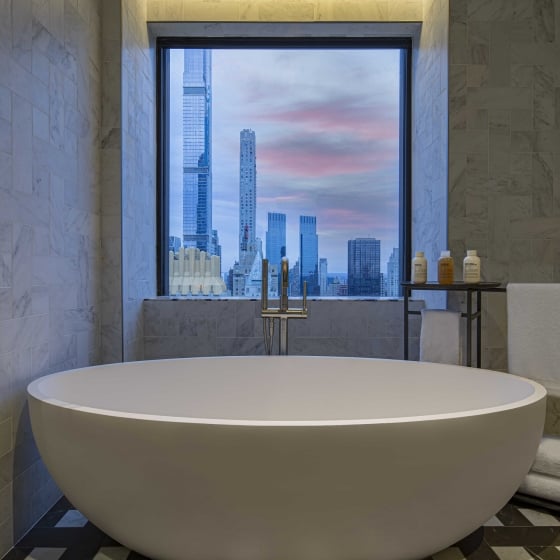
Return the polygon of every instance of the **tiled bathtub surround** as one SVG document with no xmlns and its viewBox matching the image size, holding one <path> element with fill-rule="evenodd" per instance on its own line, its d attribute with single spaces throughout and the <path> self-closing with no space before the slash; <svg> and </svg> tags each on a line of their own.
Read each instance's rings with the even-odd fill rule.
<svg viewBox="0 0 560 560">
<path fill-rule="evenodd" d="M 265 353 L 263 333 L 263 323 L 260 317 L 261 303 L 255 300 L 196 300 L 182 299 L 176 300 L 163 298 L 144 301 L 145 359 L 208 356 L 243 355 L 261 355 Z M 289 354 L 297 355 L 353 356 L 403 359 L 403 303 L 395 301 L 358 300 L 350 301 L 325 299 L 308 301 L 308 319 L 289 320 L 288 333 Z M 411 316 L 409 344 L 412 359 L 418 359 L 419 316 Z M 278 354 L 278 324 L 272 352 Z M 418 309 L 424 305 L 420 302 L 411 302 L 411 309 Z M 290 300 L 290 306 L 301 307 L 301 301 Z"/>
</svg>

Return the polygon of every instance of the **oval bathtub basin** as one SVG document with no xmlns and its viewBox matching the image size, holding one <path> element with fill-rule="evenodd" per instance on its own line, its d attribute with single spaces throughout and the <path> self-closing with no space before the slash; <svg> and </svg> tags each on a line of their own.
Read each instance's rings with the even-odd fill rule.
<svg viewBox="0 0 560 560">
<path fill-rule="evenodd" d="M 258 356 L 178 359 L 106 365 L 58 373 L 35 380 L 28 388 L 32 427 L 43 461 L 67 498 L 91 521 L 122 544 L 155 560 L 419 560 L 460 540 L 483 524 L 511 498 L 531 466 L 543 429 L 546 390 L 533 381 L 503 373 L 438 364 L 355 358 Z"/>
</svg>

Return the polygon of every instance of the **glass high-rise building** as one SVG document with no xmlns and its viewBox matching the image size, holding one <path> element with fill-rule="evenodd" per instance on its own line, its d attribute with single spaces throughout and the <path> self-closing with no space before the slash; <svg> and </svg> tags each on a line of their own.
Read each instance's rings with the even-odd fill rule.
<svg viewBox="0 0 560 560">
<path fill-rule="evenodd" d="M 400 280 L 400 269 L 399 248 L 393 248 L 392 254 L 391 254 L 387 263 L 386 290 L 386 295 L 389 297 L 398 297 L 401 295 Z"/>
<path fill-rule="evenodd" d="M 319 258 L 319 287 L 320 295 L 324 296 L 328 295 L 328 262 L 326 258 Z"/>
<path fill-rule="evenodd" d="M 308 295 L 320 295 L 319 291 L 318 270 L 318 236 L 316 232 L 316 216 L 300 216 L 300 281 L 301 291 L 303 291 L 303 282 L 307 282 L 307 291 Z"/>
<path fill-rule="evenodd" d="M 240 134 L 240 162 L 239 217 L 239 247 L 240 255 L 244 252 L 254 252 L 256 239 L 256 145 L 255 132 L 249 129 L 243 129 Z"/>
<path fill-rule="evenodd" d="M 374 238 L 359 238 L 348 241 L 348 296 L 381 296 L 380 258 L 380 241 Z"/>
<path fill-rule="evenodd" d="M 183 95 L 183 247 L 194 247 L 211 254 L 217 253 L 212 242 L 212 189 L 211 166 L 211 51 L 204 49 L 184 49 Z"/>
<path fill-rule="evenodd" d="M 279 271 L 282 257 L 286 256 L 286 214 L 280 213 L 274 213 L 268 212 L 268 227 L 266 235 L 266 257 L 268 260 L 270 265 L 276 265 Z"/>
</svg>

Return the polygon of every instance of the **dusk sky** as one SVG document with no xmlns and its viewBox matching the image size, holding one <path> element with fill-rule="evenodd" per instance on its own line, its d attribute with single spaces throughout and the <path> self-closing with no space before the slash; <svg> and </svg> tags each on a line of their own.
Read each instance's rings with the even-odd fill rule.
<svg viewBox="0 0 560 560">
<path fill-rule="evenodd" d="M 250 50 L 214 49 L 212 53 L 212 144 L 213 228 L 217 229 L 222 247 L 222 271 L 226 272 L 238 258 L 239 141 L 241 129 L 252 129 L 256 135 L 257 195 L 257 235 L 266 251 L 267 212 L 281 212 L 287 215 L 287 253 L 291 267 L 299 258 L 299 215 L 316 215 L 320 258 L 328 258 L 328 272 L 347 272 L 347 240 L 359 237 L 374 237 L 381 240 L 381 270 L 385 273 L 388 257 L 398 242 L 399 50 Z M 171 51 L 171 90 L 177 94 L 171 102 L 171 199 L 170 234 L 181 237 L 182 143 L 182 85 L 183 57 L 182 50 Z"/>
</svg>

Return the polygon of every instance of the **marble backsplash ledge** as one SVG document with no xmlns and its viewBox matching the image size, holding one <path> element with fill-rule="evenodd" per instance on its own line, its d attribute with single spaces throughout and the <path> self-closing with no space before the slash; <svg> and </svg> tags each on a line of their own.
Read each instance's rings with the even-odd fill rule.
<svg viewBox="0 0 560 560">
<path fill-rule="evenodd" d="M 206 300 L 157 298 L 144 300 L 144 358 L 151 359 L 208 356 L 243 355 L 265 355 L 262 320 L 260 316 L 260 301 L 250 300 Z M 395 300 L 369 300 L 349 301 L 324 299 L 308 301 L 309 318 L 289 321 L 288 345 L 290 354 L 370 357 L 399 359 L 403 358 L 403 302 Z M 410 352 L 413 359 L 418 356 L 418 343 L 420 320 L 418 316 L 410 316 Z M 415 301 L 411 303 L 411 309 L 420 309 L 424 303 L 420 301 Z M 278 353 L 278 334 L 276 334 L 272 353 Z M 293 305 L 298 306 L 298 301 L 294 300 Z"/>
</svg>

